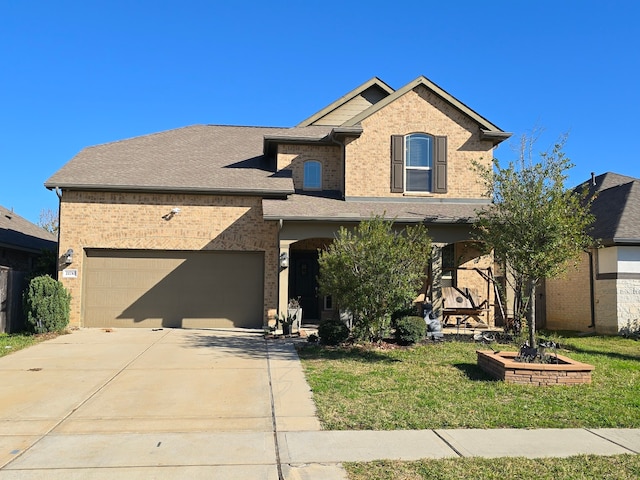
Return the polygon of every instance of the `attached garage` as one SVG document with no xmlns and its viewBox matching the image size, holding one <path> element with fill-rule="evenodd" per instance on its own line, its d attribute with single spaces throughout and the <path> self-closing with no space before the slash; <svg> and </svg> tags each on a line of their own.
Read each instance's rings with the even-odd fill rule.
<svg viewBox="0 0 640 480">
<path fill-rule="evenodd" d="M 238 327 L 243 328 L 261 328 L 263 324 L 264 298 L 264 252 L 112 250 L 87 249 L 84 266 L 82 314 L 84 327 L 127 327 L 212 328 Z"/>
</svg>

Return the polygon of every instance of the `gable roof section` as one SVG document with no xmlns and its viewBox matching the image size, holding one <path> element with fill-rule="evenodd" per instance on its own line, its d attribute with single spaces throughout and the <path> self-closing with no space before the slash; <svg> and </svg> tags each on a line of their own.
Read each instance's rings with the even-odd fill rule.
<svg viewBox="0 0 640 480">
<path fill-rule="evenodd" d="M 592 204 L 591 211 L 595 218 L 593 229 L 590 233 L 594 239 L 600 239 L 605 246 L 618 245 L 640 245 L 640 179 L 609 172 L 595 177 L 595 186 L 591 180 L 580 185 L 577 189 L 588 187 L 590 191 L 590 195 L 597 194 Z"/>
<path fill-rule="evenodd" d="M 85 148 L 44 183 L 47 188 L 62 188 L 100 190 L 139 191 L 161 191 L 279 196 L 293 193 L 293 183 L 291 178 L 273 172 L 263 154 L 263 140 L 265 136 L 282 134 L 290 129 L 263 127 L 196 125 L 101 145 Z"/>
<path fill-rule="evenodd" d="M 421 85 L 466 115 L 477 123 L 481 130 L 482 138 L 491 141 L 495 144 L 499 143 L 511 136 L 511 133 L 505 132 L 469 107 L 451 95 L 443 89 L 423 76 L 421 76 L 373 105 L 352 118 L 343 124 L 345 127 L 357 125 L 363 120 L 367 118 L 405 94 Z"/>
<path fill-rule="evenodd" d="M 38 253 L 42 250 L 55 250 L 57 241 L 56 235 L 53 234 L 9 210 L 0 205 L 0 246 L 34 253 Z"/>
<path fill-rule="evenodd" d="M 46 188 L 121 191 L 158 191 L 182 193 L 214 193 L 230 195 L 258 195 L 268 197 L 281 197 L 295 193 L 290 172 L 275 172 L 273 155 L 279 143 L 335 144 L 344 137 L 358 137 L 362 132 L 361 121 L 421 84 L 479 123 L 482 137 L 496 144 L 510 136 L 424 77 L 420 77 L 396 92 L 375 76 L 293 128 L 210 125 L 195 125 L 85 148 L 46 181 Z"/>
<path fill-rule="evenodd" d="M 378 78 L 374 77 L 353 90 L 344 95 L 329 105 L 298 124 L 297 127 L 304 127 L 312 125 L 329 125 L 338 126 L 343 125 L 345 121 L 349 119 L 373 105 L 394 92 L 392 88 Z"/>
</svg>

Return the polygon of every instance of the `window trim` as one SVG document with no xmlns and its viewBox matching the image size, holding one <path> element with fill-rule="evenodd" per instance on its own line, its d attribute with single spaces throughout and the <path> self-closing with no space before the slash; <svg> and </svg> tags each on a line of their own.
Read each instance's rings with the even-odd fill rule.
<svg viewBox="0 0 640 480">
<path fill-rule="evenodd" d="M 428 195 L 428 196 L 448 193 L 448 154 L 447 137 L 423 132 L 415 132 L 408 134 L 394 134 L 390 136 L 391 143 L 390 154 L 390 192 L 400 194 L 417 196 Z M 432 150 L 431 183 L 429 192 L 419 192 L 407 191 L 405 188 L 406 177 L 405 170 L 405 137 L 414 134 L 422 134 L 430 136 L 433 138 Z"/>
<path fill-rule="evenodd" d="M 419 194 L 432 193 L 434 180 L 433 178 L 434 172 L 435 140 L 434 136 L 426 133 L 416 132 L 404 136 L 404 176 L 403 181 L 404 189 L 404 193 L 411 194 Z M 409 166 L 408 163 L 409 158 L 408 154 L 409 150 L 408 146 L 409 142 L 413 138 L 422 138 L 429 139 L 430 143 L 430 148 L 427 166 Z M 424 171 L 429 172 L 428 177 L 429 181 L 426 190 L 409 190 L 407 178 L 409 171 Z"/>
</svg>

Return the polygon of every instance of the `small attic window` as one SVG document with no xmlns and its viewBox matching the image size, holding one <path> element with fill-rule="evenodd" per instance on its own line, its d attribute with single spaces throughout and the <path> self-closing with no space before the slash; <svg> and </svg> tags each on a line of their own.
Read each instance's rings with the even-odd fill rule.
<svg viewBox="0 0 640 480">
<path fill-rule="evenodd" d="M 304 163 L 303 182 L 303 190 L 322 190 L 322 165 L 319 161 L 313 160 L 309 160 Z"/>
</svg>

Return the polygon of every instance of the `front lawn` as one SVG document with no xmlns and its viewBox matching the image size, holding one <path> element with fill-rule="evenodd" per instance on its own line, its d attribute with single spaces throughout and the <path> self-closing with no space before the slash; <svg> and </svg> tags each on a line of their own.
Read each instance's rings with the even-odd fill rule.
<svg viewBox="0 0 640 480">
<path fill-rule="evenodd" d="M 369 430 L 463 428 L 640 428 L 640 342 L 618 337 L 577 337 L 561 339 L 561 354 L 595 366 L 590 385 L 538 387 L 509 384 L 493 380 L 477 367 L 475 350 L 488 347 L 470 342 L 449 341 L 427 344 L 408 349 L 385 350 L 370 348 L 333 349 L 306 345 L 299 352 L 323 428 L 329 430 Z M 515 346 L 493 345 L 494 349 L 515 350 Z"/>
</svg>

